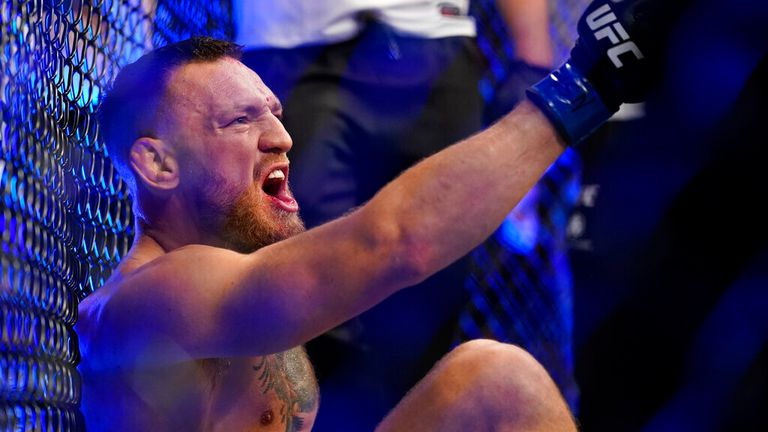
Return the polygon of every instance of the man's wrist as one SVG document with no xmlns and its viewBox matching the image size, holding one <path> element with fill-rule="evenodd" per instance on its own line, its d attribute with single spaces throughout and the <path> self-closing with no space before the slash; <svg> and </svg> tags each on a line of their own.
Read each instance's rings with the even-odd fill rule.
<svg viewBox="0 0 768 432">
<path fill-rule="evenodd" d="M 616 109 L 611 109 L 604 103 L 591 83 L 568 61 L 526 91 L 528 98 L 541 109 L 569 145 L 577 145 L 612 116 Z"/>
</svg>

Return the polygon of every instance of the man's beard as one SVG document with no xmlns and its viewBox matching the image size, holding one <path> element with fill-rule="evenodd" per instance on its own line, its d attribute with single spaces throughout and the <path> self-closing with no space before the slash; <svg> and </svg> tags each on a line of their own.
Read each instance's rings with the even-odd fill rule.
<svg viewBox="0 0 768 432">
<path fill-rule="evenodd" d="M 277 208 L 265 197 L 261 201 L 256 185 L 251 185 L 238 195 L 229 187 L 221 177 L 215 176 L 219 178 L 208 184 L 203 194 L 208 205 L 212 204 L 219 216 L 210 219 L 219 219 L 215 222 L 220 228 L 220 234 L 225 243 L 226 248 L 243 253 L 250 253 L 263 247 L 285 239 L 305 231 L 303 222 L 297 213 L 289 212 Z"/>
<path fill-rule="evenodd" d="M 271 204 L 260 202 L 253 188 L 248 188 L 234 203 L 225 217 L 223 228 L 223 236 L 228 248 L 244 253 L 249 253 L 302 232 L 305 230 L 303 222 L 296 213 L 288 212 L 283 210 L 271 208 Z"/>
</svg>

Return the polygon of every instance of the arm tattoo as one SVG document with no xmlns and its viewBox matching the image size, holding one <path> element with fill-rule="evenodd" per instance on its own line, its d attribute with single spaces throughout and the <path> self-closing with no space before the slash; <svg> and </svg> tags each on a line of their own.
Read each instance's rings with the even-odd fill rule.
<svg viewBox="0 0 768 432">
<path fill-rule="evenodd" d="M 290 432 L 301 429 L 305 420 L 295 414 L 311 411 L 317 405 L 318 389 L 311 366 L 302 348 L 298 347 L 281 353 L 261 357 L 256 365 L 252 367 L 257 373 L 263 395 L 273 390 L 283 405 L 280 411 L 281 422 L 286 423 L 286 432 Z"/>
</svg>

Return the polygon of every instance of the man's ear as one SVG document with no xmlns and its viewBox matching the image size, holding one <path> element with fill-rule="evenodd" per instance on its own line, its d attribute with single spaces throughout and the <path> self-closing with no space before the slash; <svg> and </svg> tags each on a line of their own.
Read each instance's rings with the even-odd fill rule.
<svg viewBox="0 0 768 432">
<path fill-rule="evenodd" d="M 141 137 L 132 144 L 129 154 L 129 163 L 134 171 L 137 178 L 137 183 L 143 183 L 149 190 L 166 191 L 171 190 L 177 187 L 179 183 L 179 167 L 175 154 L 166 142 L 162 140 L 146 137 Z"/>
</svg>

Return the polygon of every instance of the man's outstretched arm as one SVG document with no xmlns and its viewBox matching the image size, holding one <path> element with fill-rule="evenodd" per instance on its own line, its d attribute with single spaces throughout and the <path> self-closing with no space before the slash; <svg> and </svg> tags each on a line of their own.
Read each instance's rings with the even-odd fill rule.
<svg viewBox="0 0 768 432">
<path fill-rule="evenodd" d="M 144 363 L 162 363 L 191 358 L 252 355 L 278 352 L 303 343 L 367 309 L 403 287 L 413 285 L 462 256 L 491 233 L 564 149 L 553 127 L 538 109 L 527 102 L 493 127 L 420 162 L 382 189 L 371 201 L 346 216 L 247 255 L 208 246 L 188 246 L 166 254 L 127 276 L 123 286 L 104 304 L 96 334 L 101 341 L 122 340 L 121 345 L 112 345 L 99 362 L 106 365 L 134 360 Z"/>
<path fill-rule="evenodd" d="M 414 284 L 463 255 L 488 236 L 563 150 L 564 138 L 572 143 L 607 118 L 605 113 L 619 107 L 615 102 L 623 99 L 621 75 L 604 69 L 610 65 L 602 61 L 598 70 L 583 71 L 574 66 L 534 88 L 533 96 L 540 108 L 525 102 L 490 128 L 419 163 L 381 190 L 370 202 L 345 217 L 247 255 L 210 247 L 192 246 L 171 252 L 136 271 L 123 282 L 132 289 L 121 289 L 103 305 L 96 341 L 123 340 L 123 346 L 111 346 L 101 360 L 105 365 L 134 360 L 148 363 L 174 361 L 182 359 L 273 353 L 301 344 L 363 311 L 402 288 Z M 599 45 L 592 28 L 580 50 L 574 49 L 575 63 L 582 68 L 594 56 L 602 60 L 611 45 Z M 611 2 L 595 1 L 586 14 L 591 23 L 614 24 L 619 13 L 611 12 Z M 593 101 L 599 102 L 596 114 L 584 115 L 593 105 L 580 105 L 580 100 Z M 589 80 L 594 76 L 598 79 L 593 86 L 609 93 L 604 104 Z M 599 80 L 607 75 L 613 78 L 609 86 Z M 632 59 L 624 57 L 625 64 L 632 65 Z"/>
</svg>

